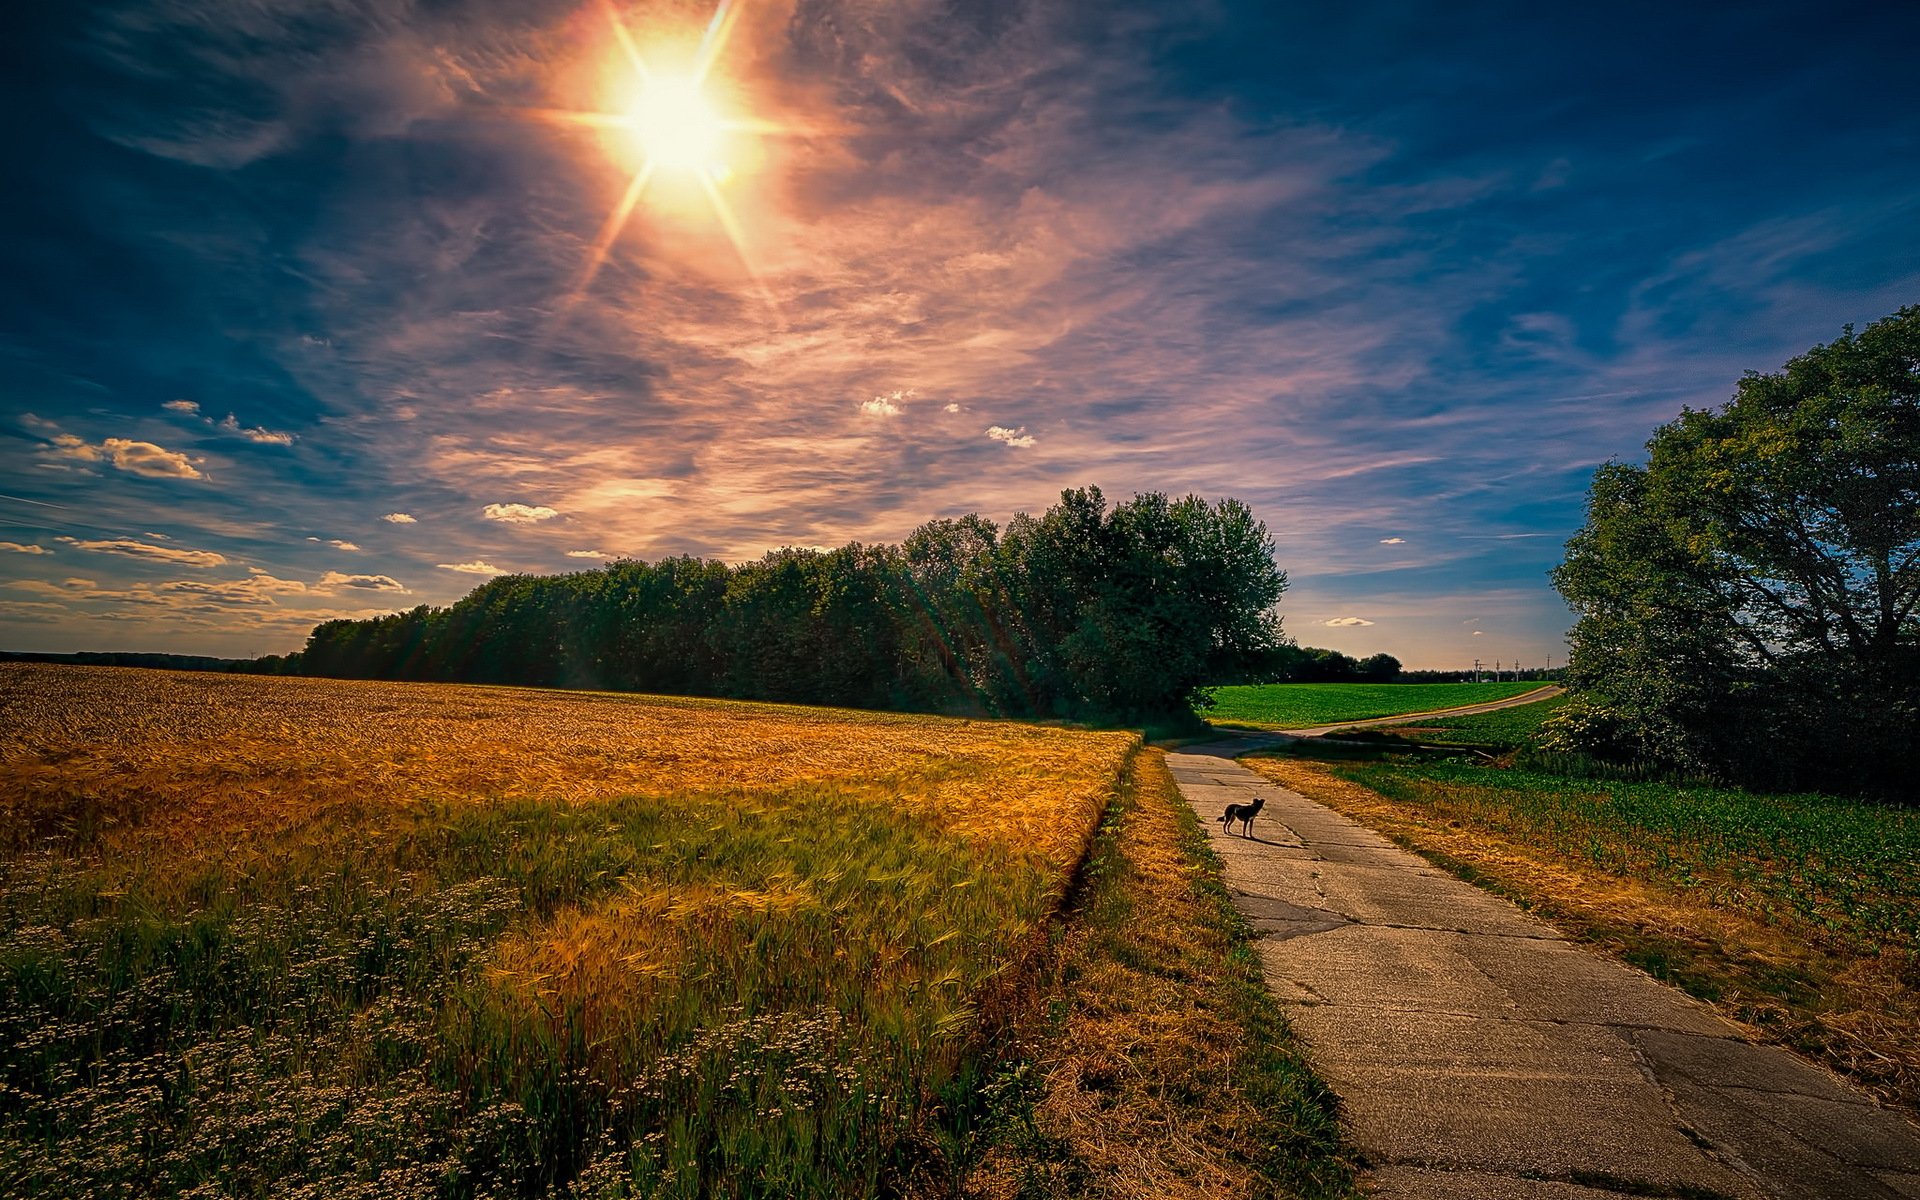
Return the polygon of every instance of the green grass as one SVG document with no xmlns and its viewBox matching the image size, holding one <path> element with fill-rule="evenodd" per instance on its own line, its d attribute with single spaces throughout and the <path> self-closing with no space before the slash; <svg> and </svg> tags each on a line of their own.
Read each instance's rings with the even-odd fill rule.
<svg viewBox="0 0 1920 1200">
<path fill-rule="evenodd" d="M 1446 684 L 1366 684 L 1320 683 L 1225 686 L 1211 690 L 1216 705 L 1206 715 L 1216 725 L 1243 725 L 1273 728 L 1299 728 L 1494 702 L 1544 687 L 1541 683 L 1488 683 Z"/>
<path fill-rule="evenodd" d="M 1516 749 L 1531 746 L 1538 734 L 1541 724 L 1565 703 L 1565 696 L 1558 696 L 1547 700 L 1484 713 L 1423 721 L 1410 736 L 1421 742 L 1434 745 L 1461 746 L 1494 749 Z"/>
<path fill-rule="evenodd" d="M 1331 772 L 1427 813 L 1545 848 L 1608 873 L 1682 887 L 1711 903 L 1794 929 L 1808 929 L 1838 952 L 1861 954 L 1920 948 L 1920 812 L 1816 795 L 1763 795 L 1732 789 L 1587 779 L 1450 761 L 1328 764 Z"/>
</svg>

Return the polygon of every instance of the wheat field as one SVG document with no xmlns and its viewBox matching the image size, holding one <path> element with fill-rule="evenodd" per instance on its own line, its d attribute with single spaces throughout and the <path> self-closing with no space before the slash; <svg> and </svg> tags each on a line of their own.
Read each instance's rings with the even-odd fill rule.
<svg viewBox="0 0 1920 1200">
<path fill-rule="evenodd" d="M 983 1065 L 979 1051 L 1044 946 L 1044 929 L 1137 743 L 1132 736 L 936 718 L 640 696 L 7 664 L 0 668 L 0 1187 L 7 1195 L 574 1196 L 848 1196 L 888 1189 L 938 1155 L 943 1115 L 961 1111 Z"/>
</svg>

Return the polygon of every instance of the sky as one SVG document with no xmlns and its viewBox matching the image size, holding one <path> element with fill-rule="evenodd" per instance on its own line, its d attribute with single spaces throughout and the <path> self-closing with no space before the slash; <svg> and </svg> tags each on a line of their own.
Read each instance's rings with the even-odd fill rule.
<svg viewBox="0 0 1920 1200">
<path fill-rule="evenodd" d="M 1426 667 L 1563 662 L 1569 615 L 1548 582 L 1599 463 L 1636 457 L 1661 421 L 1727 400 L 1736 380 L 1920 299 L 1920 5 L 1352 3 L 1082 3 L 1006 0 L 741 0 L 733 5 L 509 0 L 148 0 L 7 6 L 1 41 L 0 410 L 0 649 L 254 654 L 295 650 L 316 621 L 453 601 L 497 572 L 554 573 L 682 552 L 745 562 L 773 548 L 897 540 L 932 517 L 1042 511 L 1067 486 L 1240 498 L 1266 523 L 1291 581 L 1280 612 L 1297 641 Z M 702 108 L 646 117 L 703 60 Z"/>
</svg>

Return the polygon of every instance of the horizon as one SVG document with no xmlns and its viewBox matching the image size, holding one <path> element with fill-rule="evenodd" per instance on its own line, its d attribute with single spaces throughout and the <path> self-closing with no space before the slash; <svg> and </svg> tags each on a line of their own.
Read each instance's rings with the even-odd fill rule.
<svg viewBox="0 0 1920 1200">
<path fill-rule="evenodd" d="M 691 554 L 738 563 L 778 548 L 898 541 L 928 519 L 1043 511 L 1065 487 L 1239 498 L 1267 525 L 1290 584 L 1279 611 L 1297 643 L 1450 671 L 1480 660 L 1564 665 L 1568 612 L 1548 582 L 1600 463 L 1637 459 L 1657 424 L 1726 401 L 1738 380 L 1920 300 L 1920 81 L 1906 64 L 1920 9 L 1887 3 L 1837 21 L 1806 2 L 1706 14 L 1630 4 L 1605 13 L 1396 6 L 1337 12 L 1228 3 L 1170 15 L 1157 5 L 793 3 L 473 3 L 445 10 L 379 0 L 355 10 L 157 0 L 24 13 L 5 89 L 25 121 L 2 136 L 24 182 L 1 199 L 0 643 L 26 652 L 125 651 L 243 657 L 296 650 L 317 621 L 451 603 L 494 574 L 556 574 L 616 559 Z"/>
</svg>

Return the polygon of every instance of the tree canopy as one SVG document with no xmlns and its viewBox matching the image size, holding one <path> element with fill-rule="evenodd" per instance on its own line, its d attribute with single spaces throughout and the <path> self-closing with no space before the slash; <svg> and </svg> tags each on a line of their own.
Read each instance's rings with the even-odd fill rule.
<svg viewBox="0 0 1920 1200">
<path fill-rule="evenodd" d="M 1586 526 L 1573 538 L 1554 582 L 1577 615 L 1568 681 L 1583 696 L 1568 709 L 1560 731 L 1567 744 L 1600 753 L 1759 785 L 1906 793 L 1913 785 L 1920 720 L 1920 306 L 1910 307 L 1793 359 L 1779 373 L 1748 373 L 1723 409 L 1686 412 L 1654 433 L 1646 466 L 1609 462 L 1593 479 Z"/>
<path fill-rule="evenodd" d="M 1016 515 L 1003 530 L 979 515 L 928 522 L 897 546 L 851 545 L 828 551 L 784 549 L 739 566 L 690 558 L 615 562 L 604 569 L 557 576 L 504 575 L 445 609 L 426 607 L 369 620 L 328 622 L 314 629 L 303 652 L 273 669 L 317 675 L 589 687 L 909 710 L 1126 721 L 1159 721 L 1188 715 L 1202 685 L 1231 676 L 1280 642 L 1275 606 L 1287 583 L 1266 530 L 1242 503 L 1145 494 L 1111 507 L 1097 488 L 1067 491 L 1043 516 Z"/>
</svg>

